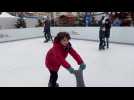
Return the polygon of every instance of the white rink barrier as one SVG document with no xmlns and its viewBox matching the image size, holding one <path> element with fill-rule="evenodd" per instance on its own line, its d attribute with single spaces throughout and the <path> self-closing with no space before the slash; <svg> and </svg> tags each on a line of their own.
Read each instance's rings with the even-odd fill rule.
<svg viewBox="0 0 134 100">
<path fill-rule="evenodd" d="M 42 31 L 41 32 L 42 28 L 24 28 L 22 29 L 10 29 L 0 30 L 0 42 L 6 42 L 20 40 L 32 38 L 42 37 L 43 36 L 43 32 Z"/>
<path fill-rule="evenodd" d="M 58 32 L 63 31 L 69 32 L 72 38 L 79 39 L 89 40 L 98 41 L 99 39 L 99 27 L 52 27 L 51 31 L 54 36 L 58 33 Z M 110 42 L 118 43 L 129 44 L 134 44 L 134 27 L 112 27 L 111 29 Z"/>
<path fill-rule="evenodd" d="M 97 41 L 99 40 L 98 35 L 99 37 L 99 27 L 51 27 L 51 30 L 52 36 L 56 36 L 57 33 L 63 31 L 69 32 L 72 38 L 78 39 L 91 40 Z M 12 29 L 0 30 L 0 42 L 3 42 L 17 40 L 26 39 L 30 38 L 43 37 L 43 27 L 38 27 L 40 28 L 33 28 L 17 29 Z M 110 41 L 112 42 L 121 43 L 130 44 L 134 44 L 134 27 L 112 27 L 111 30 L 111 36 Z"/>
</svg>

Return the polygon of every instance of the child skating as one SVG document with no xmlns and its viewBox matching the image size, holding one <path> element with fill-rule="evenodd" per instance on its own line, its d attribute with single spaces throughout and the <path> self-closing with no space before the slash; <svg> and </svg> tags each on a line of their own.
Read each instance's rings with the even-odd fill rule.
<svg viewBox="0 0 134 100">
<path fill-rule="evenodd" d="M 68 70 L 71 74 L 75 74 L 76 70 L 75 72 L 74 68 L 65 60 L 68 54 L 70 54 L 76 61 L 78 65 L 80 65 L 79 69 L 82 70 L 84 70 L 86 68 L 86 64 L 85 66 L 84 62 L 80 56 L 74 49 L 71 45 L 71 43 L 69 41 L 71 38 L 69 34 L 70 33 L 64 32 L 59 32 L 55 38 L 54 41 L 53 46 L 47 53 L 45 61 L 45 64 L 48 69 L 50 73 L 50 77 L 48 85 L 48 87 L 59 87 L 59 84 L 57 82 L 58 76 L 58 72 L 61 66 L 61 65 Z"/>
</svg>

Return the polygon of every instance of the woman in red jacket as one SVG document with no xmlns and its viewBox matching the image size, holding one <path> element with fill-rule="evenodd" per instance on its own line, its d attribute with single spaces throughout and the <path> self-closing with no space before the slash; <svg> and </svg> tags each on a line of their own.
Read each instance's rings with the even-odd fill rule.
<svg viewBox="0 0 134 100">
<path fill-rule="evenodd" d="M 48 69 L 50 73 L 50 78 L 48 86 L 51 87 L 59 87 L 58 83 L 56 83 L 56 82 L 58 78 L 58 71 L 61 65 L 65 68 L 71 73 L 74 74 L 75 72 L 74 68 L 72 68 L 72 66 L 65 60 L 68 54 L 69 53 L 77 62 L 79 66 L 80 64 L 80 69 L 83 70 L 87 67 L 86 66 L 83 61 L 79 54 L 73 49 L 70 42 L 68 41 L 71 39 L 70 35 L 66 32 L 62 32 L 58 33 L 54 40 L 53 46 L 48 52 L 46 56 L 46 58 L 45 62 L 46 66 Z"/>
</svg>

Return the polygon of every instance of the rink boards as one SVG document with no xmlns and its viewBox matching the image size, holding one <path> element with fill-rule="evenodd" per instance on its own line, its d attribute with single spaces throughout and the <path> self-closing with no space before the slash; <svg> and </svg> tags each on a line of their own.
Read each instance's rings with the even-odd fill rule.
<svg viewBox="0 0 134 100">
<path fill-rule="evenodd" d="M 43 37 L 44 33 L 43 35 L 43 27 L 38 27 L 40 28 L 33 28 L 17 29 L 12 29 L 0 30 L 0 42 L 6 42 L 20 40 L 34 38 Z M 63 31 L 69 32 L 72 38 L 79 39 L 90 40 L 97 41 L 100 39 L 98 38 L 99 32 L 99 27 L 51 27 L 51 30 L 52 36 L 56 36 L 57 33 Z M 111 30 L 111 36 L 110 41 L 112 42 L 121 43 L 130 44 L 134 44 L 134 28 L 132 27 L 112 27 Z"/>
</svg>

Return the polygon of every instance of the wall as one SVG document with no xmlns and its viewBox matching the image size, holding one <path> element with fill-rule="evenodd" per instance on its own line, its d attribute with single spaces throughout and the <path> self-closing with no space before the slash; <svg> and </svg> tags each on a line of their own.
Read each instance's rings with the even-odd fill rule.
<svg viewBox="0 0 134 100">
<path fill-rule="evenodd" d="M 53 27 L 52 30 L 53 35 L 55 36 L 57 32 L 58 33 L 60 31 L 66 31 L 70 33 L 71 35 L 71 37 L 78 39 L 92 40 L 97 41 L 100 39 L 98 38 L 99 32 L 99 27 Z M 111 36 L 110 41 L 112 42 L 123 43 L 130 44 L 134 44 L 134 27 L 112 27 L 111 30 Z"/>
<path fill-rule="evenodd" d="M 17 41 L 15 40 L 27 39 L 31 38 L 42 37 L 43 35 L 42 30 L 41 32 L 42 28 L 24 28 L 26 29 L 22 28 L 24 29 L 12 29 L 0 30 L 0 42 L 15 41 L 13 40 Z"/>
<path fill-rule="evenodd" d="M 72 38 L 88 40 L 92 40 L 97 41 L 99 40 L 98 36 L 99 32 L 99 27 L 52 27 L 51 30 L 52 36 L 56 36 L 57 33 L 61 31 L 65 31 L 69 32 Z M 0 42 L 14 40 L 24 39 L 36 37 L 42 37 L 43 35 L 43 27 L 38 27 L 40 28 L 34 28 L 18 29 L 14 29 L 0 30 Z M 113 42 L 123 43 L 130 44 L 134 44 L 134 27 L 112 27 L 111 32 L 111 36 L 110 41 Z"/>
</svg>

